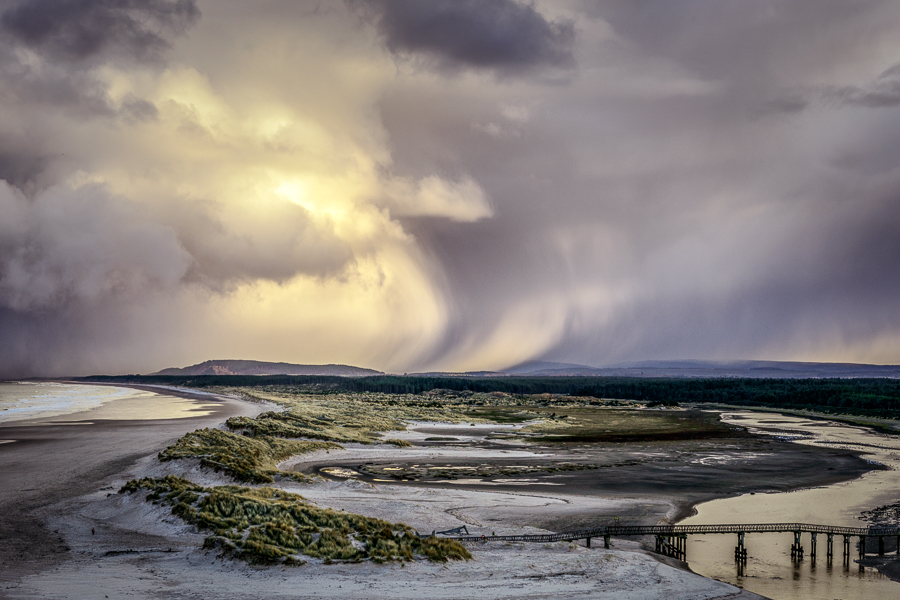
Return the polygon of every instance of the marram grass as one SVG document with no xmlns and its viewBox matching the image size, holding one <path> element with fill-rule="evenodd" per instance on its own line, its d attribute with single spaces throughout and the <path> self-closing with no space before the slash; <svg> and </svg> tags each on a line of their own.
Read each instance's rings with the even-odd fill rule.
<svg viewBox="0 0 900 600">
<path fill-rule="evenodd" d="M 276 468 L 277 463 L 292 456 L 316 451 L 342 448 L 338 443 L 319 441 L 289 440 L 265 435 L 251 437 L 216 429 L 201 429 L 187 434 L 159 454 L 159 460 L 164 461 L 181 458 L 199 458 L 202 465 L 218 470 L 224 470 L 237 480 L 252 483 L 272 483 L 277 478 L 287 478 L 302 482 L 309 478 L 301 473 L 280 471 Z"/>
<path fill-rule="evenodd" d="M 470 553 L 458 541 L 432 537 L 420 538 L 410 527 L 360 515 L 316 507 L 299 495 L 268 487 L 252 488 L 233 486 L 202 487 L 182 478 L 170 475 L 159 479 L 150 478 L 128 481 L 119 493 L 133 493 L 148 490 L 147 500 L 171 506 L 172 513 L 210 534 L 203 545 L 254 563 L 302 563 L 301 555 L 320 558 L 326 562 L 371 560 L 376 562 L 409 561 L 422 558 L 437 562 L 471 559 Z"/>
</svg>

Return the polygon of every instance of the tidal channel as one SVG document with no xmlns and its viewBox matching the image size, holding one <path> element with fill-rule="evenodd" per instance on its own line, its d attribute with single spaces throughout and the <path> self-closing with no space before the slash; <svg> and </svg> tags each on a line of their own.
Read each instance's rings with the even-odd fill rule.
<svg viewBox="0 0 900 600">
<path fill-rule="evenodd" d="M 866 528 L 870 523 L 861 518 L 861 512 L 897 503 L 900 498 L 900 437 L 877 433 L 870 429 L 834 422 L 770 413 L 736 411 L 722 414 L 723 421 L 741 425 L 758 434 L 774 436 L 801 444 L 862 451 L 863 458 L 884 465 L 887 469 L 873 470 L 856 479 L 836 484 L 790 492 L 745 494 L 737 497 L 711 501 L 696 506 L 698 514 L 678 523 L 683 525 L 704 524 L 787 523 L 794 522 Z M 806 554 L 802 561 L 793 561 L 789 552 L 794 539 L 791 533 L 747 534 L 745 543 L 748 553 L 747 564 L 741 569 L 733 562 L 737 535 L 688 535 L 686 554 L 691 569 L 702 575 L 737 585 L 775 600 L 798 600 L 884 598 L 900 598 L 900 583 L 892 581 L 871 567 L 862 568 L 855 562 L 859 557 L 856 547 L 857 538 L 852 539 L 849 566 L 844 566 L 841 537 L 835 535 L 834 558 L 830 563 L 826 560 L 824 535 L 818 535 L 818 555 L 815 561 L 809 558 L 810 534 L 803 534 L 802 541 Z M 882 514 L 883 524 L 897 524 L 897 511 L 888 511 Z M 886 550 L 888 555 L 895 555 L 896 548 L 892 546 Z"/>
</svg>

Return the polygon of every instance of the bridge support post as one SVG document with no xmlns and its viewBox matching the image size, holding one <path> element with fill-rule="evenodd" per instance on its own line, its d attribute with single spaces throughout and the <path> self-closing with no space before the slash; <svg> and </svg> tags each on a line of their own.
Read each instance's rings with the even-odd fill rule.
<svg viewBox="0 0 900 600">
<path fill-rule="evenodd" d="M 804 550 L 802 546 L 800 537 L 801 535 L 801 531 L 794 531 L 794 542 L 791 547 L 791 556 L 792 560 L 802 561 L 803 559 Z"/>
<path fill-rule="evenodd" d="M 587 548 L 591 548 L 591 537 L 587 537 L 586 540 L 586 546 Z"/>
<path fill-rule="evenodd" d="M 833 540 L 834 534 L 828 532 L 827 536 L 826 547 L 826 558 L 829 563 L 833 559 Z"/>
<path fill-rule="evenodd" d="M 810 559 L 815 561 L 816 556 L 817 540 L 817 532 L 811 532 Z"/>
<path fill-rule="evenodd" d="M 861 559 L 865 557 L 866 549 L 866 536 L 862 534 L 859 538 L 859 546 L 858 548 L 859 552 L 859 556 Z"/>
<path fill-rule="evenodd" d="M 744 545 L 745 536 L 745 532 L 737 532 L 738 539 L 738 543 L 735 549 L 735 562 L 740 565 L 747 562 L 747 551 Z"/>
<path fill-rule="evenodd" d="M 610 547 L 610 534 L 606 534 L 602 537 L 604 537 L 604 548 L 609 549 Z"/>
<path fill-rule="evenodd" d="M 885 553 L 885 541 L 884 536 L 878 536 L 878 552 L 879 556 L 883 556 Z"/>
<path fill-rule="evenodd" d="M 663 537 L 660 535 L 656 535 L 655 538 L 655 552 L 658 554 L 662 553 L 663 541 Z"/>
</svg>

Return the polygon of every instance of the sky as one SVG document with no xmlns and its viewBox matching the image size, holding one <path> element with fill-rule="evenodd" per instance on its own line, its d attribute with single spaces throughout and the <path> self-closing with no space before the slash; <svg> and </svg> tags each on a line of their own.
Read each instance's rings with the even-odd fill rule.
<svg viewBox="0 0 900 600">
<path fill-rule="evenodd" d="M 647 0 L 429 0 L 238 1 L 232 0 L 0 0 L 0 377 L 138 373 L 223 358 L 350 364 L 394 372 L 499 369 L 535 358 L 597 366 L 651 359 L 751 359 L 900 364 L 900 3 L 887 1 Z"/>
</svg>

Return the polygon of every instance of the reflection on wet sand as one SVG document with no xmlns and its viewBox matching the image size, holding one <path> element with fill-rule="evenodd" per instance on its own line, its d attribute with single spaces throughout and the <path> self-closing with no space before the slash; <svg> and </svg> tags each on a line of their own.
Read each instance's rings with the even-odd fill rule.
<svg viewBox="0 0 900 600">
<path fill-rule="evenodd" d="M 208 416 L 220 403 L 213 401 L 201 401 L 162 395 L 146 392 L 138 392 L 135 396 L 102 406 L 90 411 L 90 418 L 96 420 L 146 420 L 175 419 L 202 416 Z"/>
<path fill-rule="evenodd" d="M 900 483 L 900 438 L 877 433 L 867 429 L 833 422 L 765 413 L 736 412 L 723 414 L 723 420 L 749 427 L 752 432 L 804 445 L 861 451 L 872 464 L 886 465 L 889 469 L 871 471 L 854 480 L 786 493 L 759 493 L 708 502 L 697 506 L 698 514 L 680 524 L 799 522 L 856 527 L 866 527 L 861 512 L 895 502 Z M 900 594 L 900 584 L 889 580 L 874 569 L 860 567 L 855 561 L 843 566 L 839 549 L 832 565 L 821 555 L 815 560 L 792 561 L 790 556 L 791 534 L 747 535 L 748 563 L 740 574 L 732 558 L 735 541 L 731 536 L 698 536 L 688 539 L 687 559 L 693 570 L 704 575 L 732 583 L 775 599 L 894 597 Z M 802 542 L 809 546 L 809 538 Z"/>
</svg>

